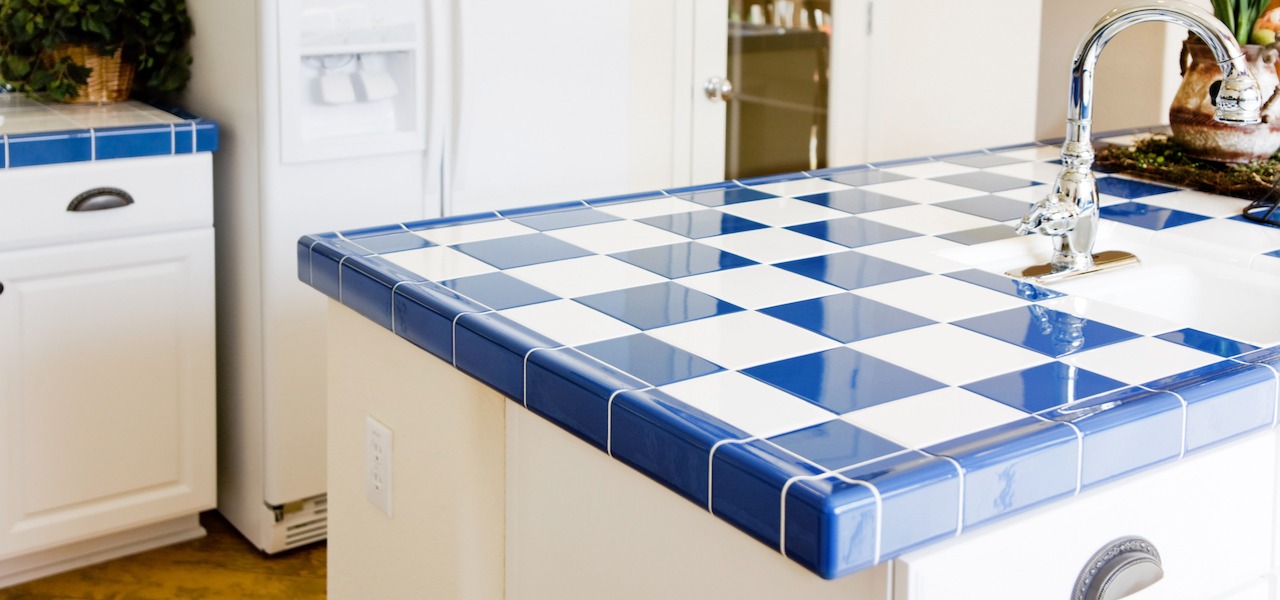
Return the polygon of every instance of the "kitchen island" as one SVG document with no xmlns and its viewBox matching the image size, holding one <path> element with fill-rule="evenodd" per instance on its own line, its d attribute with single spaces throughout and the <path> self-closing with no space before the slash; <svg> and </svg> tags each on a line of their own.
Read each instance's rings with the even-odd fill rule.
<svg viewBox="0 0 1280 600">
<path fill-rule="evenodd" d="M 1042 143 L 955 155 L 793 174 L 628 196 L 307 236 L 299 241 L 299 278 L 331 297 L 329 378 L 330 592 L 335 598 L 427 592 L 432 597 L 649 597 L 768 596 L 937 598 L 1066 595 L 1092 554 L 1120 536 L 1142 536 L 1162 552 L 1167 577 L 1150 590 L 1162 598 L 1269 592 L 1274 568 L 1277 384 L 1280 318 L 1271 312 L 1196 305 L 1205 260 L 1228 275 L 1215 289 L 1241 292 L 1241 306 L 1274 304 L 1280 261 L 1280 230 L 1238 219 L 1242 201 L 1099 173 L 1103 204 L 1099 249 L 1128 248 L 1150 264 L 1047 287 L 1009 279 L 1002 271 L 1048 257 L 1048 240 L 1015 237 L 1012 226 L 1057 176 L 1057 145 Z M 390 460 L 389 478 L 366 490 L 366 454 Z M 389 428 L 393 439 L 367 440 L 370 419 Z M 1170 303 L 1140 293 L 1169 284 Z"/>
</svg>

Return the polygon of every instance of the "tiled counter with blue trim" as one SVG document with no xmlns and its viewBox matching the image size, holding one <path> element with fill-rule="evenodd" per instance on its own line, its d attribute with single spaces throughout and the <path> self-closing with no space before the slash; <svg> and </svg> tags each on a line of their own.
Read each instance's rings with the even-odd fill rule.
<svg viewBox="0 0 1280 600">
<path fill-rule="evenodd" d="M 1012 224 L 1046 193 L 1058 170 L 1055 144 L 1032 144 L 963 154 L 794 174 L 629 196 L 306 236 L 298 244 L 299 279 L 678 494 L 825 578 L 847 575 L 940 540 L 1275 425 L 1280 340 L 1233 337 L 1009 279 L 953 260 L 970 248 L 1014 237 Z M 1243 201 L 1098 173 L 1106 229 L 1151 239 L 1222 239 L 1233 261 L 1269 278 L 1280 272 L 1280 230 L 1238 219 Z"/>
</svg>

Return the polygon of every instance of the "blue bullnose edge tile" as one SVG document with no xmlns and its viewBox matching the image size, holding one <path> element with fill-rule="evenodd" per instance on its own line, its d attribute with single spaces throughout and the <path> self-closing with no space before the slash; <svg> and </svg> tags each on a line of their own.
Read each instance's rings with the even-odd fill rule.
<svg viewBox="0 0 1280 600">
<path fill-rule="evenodd" d="M 959 507 L 961 476 L 954 463 L 916 451 L 909 451 L 849 469 L 825 478 L 798 480 L 790 486 L 786 499 L 786 555 L 828 579 L 845 575 L 938 540 L 954 536 L 959 526 Z M 881 499 L 877 508 L 876 495 Z"/>
<path fill-rule="evenodd" d="M 834 175 L 844 174 L 868 170 L 872 168 L 869 164 L 862 164 L 839 167 L 829 167 L 821 169 L 809 170 L 804 172 L 814 177 L 818 177 L 825 178 Z"/>
<path fill-rule="evenodd" d="M 805 172 L 795 172 L 791 173 L 786 173 L 738 179 L 736 181 L 742 185 L 746 186 L 750 186 L 789 181 L 793 181 L 812 178 L 812 176 Z"/>
<path fill-rule="evenodd" d="M 8 168 L 9 164 L 8 143 L 8 136 L 5 134 L 0 134 L 0 169 Z"/>
<path fill-rule="evenodd" d="M 340 300 L 343 304 L 388 330 L 392 328 L 392 292 L 398 282 L 394 281 L 379 272 L 381 264 L 372 262 L 369 257 L 349 256 L 341 261 L 339 274 Z"/>
<path fill-rule="evenodd" d="M 1245 353 L 1235 359 L 1248 363 L 1269 365 L 1276 368 L 1280 373 L 1280 345 Z"/>
<path fill-rule="evenodd" d="M 930 454 L 952 458 L 960 464 L 964 472 L 964 528 L 969 528 L 1009 516 L 1051 500 L 1074 494 L 1076 490 L 1079 455 L 1078 439 L 1074 430 L 1065 424 L 1029 417 L 1011 423 L 950 441 L 924 450 Z"/>
<path fill-rule="evenodd" d="M 661 192 L 655 191 L 648 191 L 646 192 L 634 193 L 589 199 L 583 201 L 587 206 L 598 207 L 616 205 L 663 198 L 669 196 Z"/>
<path fill-rule="evenodd" d="M 525 366 L 525 404 L 527 408 L 603 451 L 607 450 L 609 425 L 609 401 L 617 391 L 647 388 L 644 382 L 571 348 L 554 348 L 530 353 Z"/>
<path fill-rule="evenodd" d="M 449 362 L 454 362 L 454 321 L 461 314 L 483 312 L 489 309 L 431 281 L 395 287 L 393 295 L 392 315 L 393 333 Z"/>
<path fill-rule="evenodd" d="M 772 548 L 779 549 L 781 536 L 781 494 L 788 481 L 798 477 L 817 477 L 827 473 L 822 469 L 789 453 L 766 441 L 754 440 L 749 442 L 721 444 L 712 456 L 710 512 Z"/>
<path fill-rule="evenodd" d="M 169 155 L 173 152 L 175 137 L 168 126 L 159 127 L 99 129 L 95 131 L 94 140 L 95 150 L 94 159 L 99 160 L 150 156 Z"/>
<path fill-rule="evenodd" d="M 508 209 L 503 209 L 496 212 L 502 217 L 513 220 L 517 218 L 543 214 L 556 213 L 573 210 L 584 210 L 588 207 L 581 201 L 570 201 L 558 203 L 538 205 Z"/>
<path fill-rule="evenodd" d="M 336 233 L 318 233 L 301 236 L 296 244 L 297 268 L 297 275 L 299 280 L 305 284 L 310 285 L 313 279 L 312 258 L 311 253 L 314 246 L 329 240 L 340 238 Z"/>
<path fill-rule="evenodd" d="M 732 189 L 745 189 L 741 185 L 733 181 L 716 182 L 663 190 L 664 193 L 672 196 L 690 194 L 709 191 Z"/>
<path fill-rule="evenodd" d="M 92 160 L 93 154 L 91 134 L 87 131 L 66 131 L 31 134 L 16 134 L 8 135 L 8 163 L 10 168 L 50 164 L 88 161 Z"/>
<path fill-rule="evenodd" d="M 195 123 L 195 152 L 215 152 L 219 146 L 219 130 L 217 124 L 211 121 L 199 121 Z"/>
<path fill-rule="evenodd" d="M 633 467 L 700 506 L 707 506 L 711 448 L 721 441 L 744 439 L 751 435 L 658 390 L 622 391 L 614 400 L 611 417 L 611 453 L 613 457 Z"/>
<path fill-rule="evenodd" d="M 494 212 L 481 212 L 447 217 L 406 222 L 402 225 L 410 230 L 419 231 L 455 226 L 502 220 L 502 218 Z"/>
<path fill-rule="evenodd" d="M 1268 427 L 1274 423 L 1277 398 L 1276 374 L 1268 367 L 1227 360 L 1145 384 L 1148 388 L 1171 391 L 1187 402 L 1185 448 L 1188 453 L 1209 447 L 1252 431 Z"/>
<path fill-rule="evenodd" d="M 364 238 L 382 236 L 397 233 L 407 234 L 408 230 L 397 224 L 390 224 L 386 225 L 381 225 L 343 230 L 339 232 L 341 236 L 349 240 L 356 241 L 360 240 Z"/>
<path fill-rule="evenodd" d="M 334 238 L 322 239 L 309 247 L 310 255 L 308 279 L 303 279 L 306 283 L 336 300 L 342 300 L 341 281 L 341 265 L 343 260 L 351 256 L 368 256 L 369 252 L 347 240 L 335 236 Z"/>
<path fill-rule="evenodd" d="M 1182 452 L 1183 408 L 1181 401 L 1173 394 L 1132 386 L 1062 406 L 1041 416 L 1054 420 L 1073 424 L 1083 435 L 1081 475 L 1081 488 L 1087 488 L 1110 481 L 1135 471 L 1178 458 Z"/>
<path fill-rule="evenodd" d="M 169 132 L 172 136 L 173 140 L 173 152 L 176 154 L 190 154 L 195 152 L 196 135 L 195 134 L 195 124 L 192 122 L 178 123 L 171 124 Z"/>
<path fill-rule="evenodd" d="M 454 363 L 457 368 L 471 375 L 517 402 L 523 402 L 525 394 L 524 385 L 525 356 L 534 348 L 554 348 L 561 345 L 556 342 L 523 327 L 506 317 L 495 313 L 467 313 L 459 316 L 455 322 L 454 333 Z"/>
</svg>

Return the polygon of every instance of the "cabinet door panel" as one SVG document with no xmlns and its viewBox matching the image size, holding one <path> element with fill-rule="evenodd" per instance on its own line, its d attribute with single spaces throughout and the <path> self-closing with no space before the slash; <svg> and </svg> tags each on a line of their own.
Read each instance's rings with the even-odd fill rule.
<svg viewBox="0 0 1280 600">
<path fill-rule="evenodd" d="M 0 556 L 80 539 L 206 508 L 213 504 L 213 333 L 212 230 L 203 230 L 0 253 L 0 422 Z"/>
</svg>

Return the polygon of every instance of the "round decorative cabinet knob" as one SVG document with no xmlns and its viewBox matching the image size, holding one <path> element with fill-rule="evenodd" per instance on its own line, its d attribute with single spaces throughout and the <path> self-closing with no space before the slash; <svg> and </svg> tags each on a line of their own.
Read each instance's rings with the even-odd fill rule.
<svg viewBox="0 0 1280 600">
<path fill-rule="evenodd" d="M 1146 588 L 1161 580 L 1164 574 L 1159 553 L 1151 542 L 1141 537 L 1132 536 L 1118 539 L 1101 548 L 1085 565 L 1077 579 L 1071 600 L 1119 600 Z"/>
</svg>

